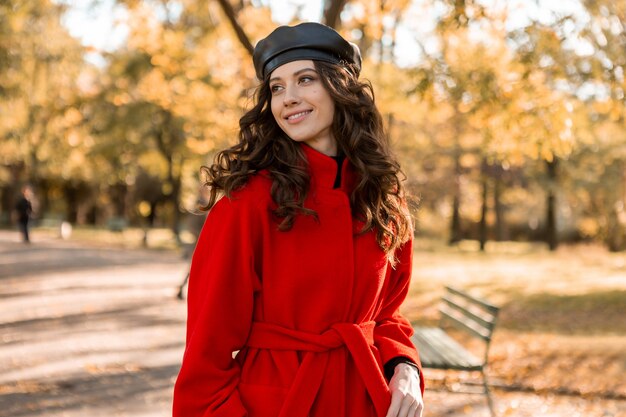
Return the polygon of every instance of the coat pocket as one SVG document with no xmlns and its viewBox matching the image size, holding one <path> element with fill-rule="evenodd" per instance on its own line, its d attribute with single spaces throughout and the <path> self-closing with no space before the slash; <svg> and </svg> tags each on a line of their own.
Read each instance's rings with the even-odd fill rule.
<svg viewBox="0 0 626 417">
<path fill-rule="evenodd" d="M 288 389 L 280 387 L 252 384 L 244 383 L 239 382 L 238 388 L 242 402 L 248 412 L 249 417 L 277 417 L 288 393 Z"/>
</svg>

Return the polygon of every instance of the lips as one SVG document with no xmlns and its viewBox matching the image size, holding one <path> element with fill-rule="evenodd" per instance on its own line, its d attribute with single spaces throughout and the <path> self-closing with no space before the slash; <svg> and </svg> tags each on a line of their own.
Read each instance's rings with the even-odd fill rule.
<svg viewBox="0 0 626 417">
<path fill-rule="evenodd" d="M 286 117 L 286 120 L 291 121 L 295 121 L 299 120 L 313 111 L 311 110 L 305 110 L 295 113 L 291 114 Z"/>
</svg>

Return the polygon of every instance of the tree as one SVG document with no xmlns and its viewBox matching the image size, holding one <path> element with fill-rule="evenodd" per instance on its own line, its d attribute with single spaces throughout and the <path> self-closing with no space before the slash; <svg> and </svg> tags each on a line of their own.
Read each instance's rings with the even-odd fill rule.
<svg viewBox="0 0 626 417">
<path fill-rule="evenodd" d="M 238 114 L 247 100 L 247 88 L 253 77 L 252 66 L 241 63 L 250 60 L 247 50 L 239 46 L 224 23 L 216 5 L 212 3 L 189 1 L 181 3 L 182 9 L 170 7 L 174 2 L 157 1 L 146 3 L 126 2 L 130 18 L 128 23 L 131 28 L 127 47 L 111 54 L 98 99 L 93 102 L 92 122 L 103 145 L 100 149 L 108 153 L 106 143 L 122 143 L 131 156 L 133 177 L 140 168 L 149 174 L 161 178 L 164 201 L 157 204 L 168 213 L 172 230 L 178 236 L 182 212 L 184 181 L 198 182 L 197 174 L 207 155 L 216 147 L 223 147 L 235 140 Z M 121 169 L 119 162 L 110 171 L 113 175 Z M 153 217 L 158 206 L 153 204 L 151 212 Z"/>
<path fill-rule="evenodd" d="M 626 167 L 623 162 L 625 156 L 626 139 L 623 134 L 626 123 L 626 87 L 624 83 L 624 72 L 626 68 L 626 56 L 624 52 L 626 45 L 626 4 L 623 0 L 615 1 L 592 1 L 584 0 L 584 4 L 589 15 L 589 23 L 581 33 L 581 37 L 588 47 L 588 52 L 578 60 L 577 70 L 582 80 L 581 86 L 586 88 L 586 98 L 592 141 L 585 149 L 593 148 L 593 153 L 597 155 L 602 167 L 601 178 L 592 188 L 594 193 L 600 196 L 599 201 L 591 207 L 590 212 L 599 217 L 599 231 L 610 250 L 626 250 L 626 193 Z"/>
<path fill-rule="evenodd" d="M 0 106 L 8 110 L 0 114 L 0 134 L 3 144 L 2 165 L 13 173 L 8 180 L 2 181 L 3 210 L 10 210 L 6 205 L 19 182 L 29 182 L 35 185 L 45 205 L 48 200 L 49 184 L 70 179 L 80 181 L 86 174 L 82 167 L 82 155 L 76 134 L 77 124 L 76 99 L 79 94 L 79 84 L 83 49 L 75 39 L 70 36 L 60 23 L 63 7 L 46 0 L 32 0 L 0 5 L 1 36 L 0 41 Z"/>
</svg>

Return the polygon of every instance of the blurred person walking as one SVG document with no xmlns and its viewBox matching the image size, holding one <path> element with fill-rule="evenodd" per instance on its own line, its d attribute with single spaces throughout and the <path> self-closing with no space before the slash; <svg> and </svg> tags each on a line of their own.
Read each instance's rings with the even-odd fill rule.
<svg viewBox="0 0 626 417">
<path fill-rule="evenodd" d="M 15 209 L 17 216 L 17 220 L 19 229 L 22 235 L 23 242 L 27 244 L 30 243 L 29 230 L 29 222 L 32 215 L 33 210 L 32 205 L 32 199 L 33 195 L 32 190 L 30 186 L 27 185 L 22 187 L 21 195 L 17 202 L 16 201 Z"/>
</svg>

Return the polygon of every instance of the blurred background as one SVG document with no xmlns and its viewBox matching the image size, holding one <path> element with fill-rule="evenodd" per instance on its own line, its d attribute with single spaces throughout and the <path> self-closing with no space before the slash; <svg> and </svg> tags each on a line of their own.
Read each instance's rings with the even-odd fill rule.
<svg viewBox="0 0 626 417">
<path fill-rule="evenodd" d="M 105 226 L 121 219 L 131 226 L 166 227 L 179 237 L 185 213 L 197 207 L 200 165 L 208 163 L 215 151 L 236 141 L 238 118 L 249 103 L 255 82 L 250 53 L 253 44 L 277 25 L 306 20 L 325 21 L 361 47 L 365 61 L 363 77 L 372 80 L 391 140 L 407 174 L 407 185 L 420 201 L 419 234 L 457 242 L 463 239 L 544 241 L 555 249 L 559 242 L 595 241 L 616 252 L 626 247 L 624 90 L 625 6 L 623 1 L 409 0 L 242 1 L 172 0 L 22 1 L 4 1 L 0 7 L 0 224 L 8 227 L 21 184 L 31 183 L 37 203 L 35 217 L 40 221 L 66 221 L 76 226 Z"/>
<path fill-rule="evenodd" d="M 360 47 L 365 62 L 362 77 L 371 81 L 392 142 L 413 197 L 417 226 L 413 285 L 404 313 L 417 324 L 436 324 L 438 301 L 445 285 L 456 285 L 497 303 L 503 309 L 493 341 L 490 375 L 500 390 L 495 402 L 502 415 L 614 416 L 626 414 L 626 252 L 626 0 L 6 0 L 0 2 L 0 264 L 3 346 L 0 351 L 0 406 L 12 416 L 120 415 L 167 416 L 171 384 L 176 374 L 184 339 L 184 305 L 174 299 L 203 217 L 194 215 L 202 198 L 199 170 L 217 151 L 237 141 L 238 119 L 250 105 L 256 84 L 251 57 L 253 45 L 278 25 L 317 20 L 333 27 Z M 116 330 L 97 346 L 103 352 L 129 351 L 133 333 L 120 333 L 120 328 L 160 329 L 132 356 L 97 357 L 91 344 L 71 345 L 85 354 L 80 383 L 57 368 L 36 368 L 56 357 L 32 336 L 43 330 L 58 343 L 58 357 L 65 355 L 68 329 L 106 321 L 91 330 Z M 450 383 L 435 378 L 442 392 L 431 394 L 431 415 L 485 415 L 482 402 L 446 395 Z M 35 246 L 18 250 L 16 205 L 28 185 Z M 123 299 L 160 300 L 162 311 L 143 304 L 134 317 L 95 298 L 96 290 Z M 156 372 L 155 363 L 144 363 L 146 348 L 166 355 Z M 110 408 L 110 397 L 145 405 L 132 412 L 126 407 Z M 114 390 L 122 384 L 156 388 L 158 401 L 147 388 L 127 394 Z"/>
</svg>

